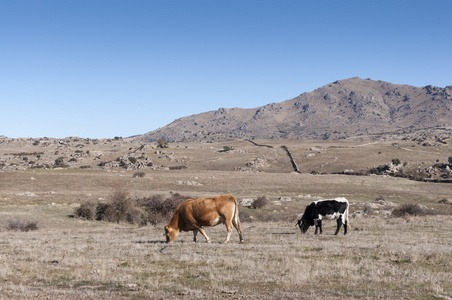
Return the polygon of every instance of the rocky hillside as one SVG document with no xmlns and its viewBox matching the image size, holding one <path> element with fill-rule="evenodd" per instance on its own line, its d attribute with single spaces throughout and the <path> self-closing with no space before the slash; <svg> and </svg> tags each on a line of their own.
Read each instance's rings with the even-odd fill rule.
<svg viewBox="0 0 452 300">
<path fill-rule="evenodd" d="M 239 138 L 244 139 L 368 139 L 417 138 L 431 136 L 447 137 L 452 135 L 452 85 L 445 88 L 426 86 L 421 88 L 395 84 L 356 77 L 335 82 L 287 101 L 275 103 L 252 109 L 233 108 L 229 109 L 224 108 L 181 118 L 166 126 L 146 134 L 134 137 L 134 139 L 147 142 L 163 139 L 169 141 L 219 141 Z"/>
</svg>

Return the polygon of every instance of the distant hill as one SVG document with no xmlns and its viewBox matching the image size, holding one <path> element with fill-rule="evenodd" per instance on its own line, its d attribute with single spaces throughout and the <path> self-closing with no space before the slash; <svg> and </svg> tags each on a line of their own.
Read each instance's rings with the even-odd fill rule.
<svg viewBox="0 0 452 300">
<path fill-rule="evenodd" d="M 354 77 L 349 79 L 340 80 L 281 103 L 274 103 L 251 109 L 234 108 L 228 109 L 224 108 L 185 117 L 176 120 L 170 124 L 146 134 L 134 137 L 134 139 L 149 142 L 163 139 L 171 142 L 180 141 L 220 141 L 240 138 L 245 139 L 378 139 L 409 138 L 431 136 L 452 136 L 452 85 L 442 88 L 429 85 L 422 88 Z"/>
</svg>

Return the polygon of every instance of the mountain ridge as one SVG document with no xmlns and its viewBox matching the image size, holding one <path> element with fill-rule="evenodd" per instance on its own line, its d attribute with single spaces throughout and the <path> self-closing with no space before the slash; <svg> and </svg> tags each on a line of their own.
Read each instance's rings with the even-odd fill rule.
<svg viewBox="0 0 452 300">
<path fill-rule="evenodd" d="M 134 139 L 149 142 L 161 139 L 172 142 L 217 141 L 236 139 L 381 139 L 437 135 L 452 136 L 452 85 L 444 88 L 431 86 L 417 87 L 354 77 L 347 79 L 339 80 L 293 98 L 282 102 L 272 103 L 255 108 L 223 108 L 180 118 L 159 129 L 134 137 Z"/>
</svg>

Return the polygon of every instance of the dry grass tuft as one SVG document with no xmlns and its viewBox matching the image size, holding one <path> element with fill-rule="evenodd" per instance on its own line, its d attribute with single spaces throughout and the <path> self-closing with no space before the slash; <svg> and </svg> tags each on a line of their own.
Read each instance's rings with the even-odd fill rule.
<svg viewBox="0 0 452 300">
<path fill-rule="evenodd" d="M 394 208 L 394 209 L 391 214 L 394 217 L 404 217 L 409 215 L 414 216 L 436 215 L 440 214 L 441 213 L 437 210 L 432 208 L 428 208 L 424 206 L 417 204 L 410 203 L 408 204 L 404 204 L 398 207 Z"/>
<path fill-rule="evenodd" d="M 19 231 L 26 232 L 31 231 L 38 230 L 38 226 L 36 221 L 30 221 L 19 219 L 11 219 L 7 221 L 6 230 L 11 231 Z"/>
</svg>

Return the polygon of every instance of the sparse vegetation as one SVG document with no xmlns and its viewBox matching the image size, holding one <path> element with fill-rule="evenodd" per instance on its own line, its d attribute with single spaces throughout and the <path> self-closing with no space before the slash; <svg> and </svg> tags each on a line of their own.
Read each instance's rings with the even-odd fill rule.
<svg viewBox="0 0 452 300">
<path fill-rule="evenodd" d="M 270 201 L 269 201 L 268 197 L 264 195 L 259 197 L 252 202 L 251 207 L 255 209 L 260 209 L 268 205 Z"/>
<path fill-rule="evenodd" d="M 198 143 L 175 143 L 170 151 L 156 149 L 155 144 L 146 144 L 147 148 L 137 152 L 142 143 L 125 140 L 57 140 L 43 139 L 38 147 L 32 145 L 33 141 L 21 140 L 17 149 L 13 149 L 14 142 L 0 137 L 0 255 L 2 266 L 0 273 L 0 298 L 99 299 L 214 299 L 218 298 L 289 299 L 317 298 L 336 299 L 442 299 L 452 294 L 450 269 L 452 260 L 451 184 L 408 180 L 391 176 L 349 176 L 330 173 L 348 170 L 349 174 L 367 171 L 372 167 L 386 164 L 396 157 L 405 163 L 390 170 L 436 178 L 446 171 L 452 143 L 426 149 L 410 139 L 397 143 L 382 141 L 375 143 L 344 141 L 285 141 L 303 173 L 295 174 L 287 155 L 276 140 L 258 141 L 275 147 L 258 147 L 246 141 L 229 141 L 216 144 Z M 192 232 L 182 232 L 176 242 L 168 246 L 164 244 L 163 229 L 178 202 L 177 193 L 200 197 L 232 193 L 240 200 L 266 195 L 271 200 L 286 196 L 292 201 L 272 201 L 261 209 L 238 206 L 246 243 L 241 245 L 233 235 L 230 244 L 219 244 L 224 240 L 225 230 L 223 225 L 206 229 L 213 242 L 208 245 L 199 234 L 198 243 L 194 245 Z M 316 199 L 343 196 L 350 200 L 350 230 L 347 235 L 333 236 L 336 221 L 324 219 L 324 234 L 315 236 L 313 228 L 304 235 L 294 225 L 308 203 Z M 9 219 L 36 220 L 40 230 L 25 232 L 5 229 Z M 420 216 L 406 213 L 404 217 L 394 217 L 390 212 L 406 203 L 417 204 L 428 213 Z M 127 164 L 129 155 L 140 156 L 141 168 L 123 169 L 115 159 L 120 156 Z M 64 156 L 66 162 L 72 155 L 78 159 L 67 169 L 52 170 L 56 158 Z M 34 149 L 45 151 L 39 162 L 28 154 L 29 161 L 8 154 L 22 151 L 32 153 Z M 264 158 L 268 165 L 255 172 L 239 168 L 258 158 Z M 91 156 L 73 152 L 80 143 L 91 152 Z M 217 153 L 225 144 L 238 150 L 225 155 Z M 112 190 L 121 188 L 131 192 L 114 196 Z M 176 172 L 162 166 L 189 166 Z M 203 185 L 178 185 L 179 181 L 198 182 Z M 145 177 L 138 179 L 131 178 L 137 171 L 146 173 Z M 28 165 L 31 159 L 37 162 L 33 169 Z M 78 207 L 80 217 L 71 218 Z M 116 197 L 123 205 L 112 205 Z M 112 208 L 123 212 L 120 218 Z M 316 175 L 307 174 L 312 170 L 317 171 Z M 157 226 L 139 226 L 146 223 Z M 97 166 L 103 160 L 104 167 Z M 85 165 L 92 169 L 80 169 Z"/>
<path fill-rule="evenodd" d="M 120 190 L 116 190 L 110 197 L 108 202 L 95 204 L 91 202 L 85 202 L 79 207 L 75 209 L 75 216 L 82 219 L 115 222 L 125 222 L 133 224 L 139 224 L 144 225 L 148 223 L 155 225 L 160 222 L 167 221 L 179 203 L 189 198 L 176 193 L 167 198 L 160 195 L 155 195 L 150 197 L 137 199 L 132 199 L 126 191 Z"/>
<path fill-rule="evenodd" d="M 7 221 L 6 229 L 10 231 L 19 231 L 26 232 L 31 231 L 38 230 L 38 226 L 36 221 L 32 221 L 19 219 L 11 219 Z"/>
<path fill-rule="evenodd" d="M 92 202 L 86 202 L 82 204 L 81 203 L 80 207 L 76 208 L 75 212 L 75 216 L 76 216 L 79 218 L 87 220 L 94 220 L 96 219 L 97 209 L 96 204 L 95 204 Z"/>
<path fill-rule="evenodd" d="M 223 146 L 223 149 L 218 152 L 228 152 L 233 150 L 234 148 L 230 146 Z"/>
<path fill-rule="evenodd" d="M 394 217 L 404 217 L 409 215 L 414 216 L 436 215 L 440 213 L 436 210 L 432 209 L 428 209 L 428 208 L 415 203 L 412 203 L 408 204 L 404 204 L 398 207 L 394 208 L 391 215 Z"/>
<path fill-rule="evenodd" d="M 135 172 L 133 175 L 134 179 L 135 177 L 142 178 L 145 176 L 145 172 Z"/>
<path fill-rule="evenodd" d="M 178 205 L 185 200 L 189 199 L 190 197 L 181 195 L 177 193 L 167 198 L 161 195 L 155 195 L 147 198 L 143 198 L 138 200 L 138 205 L 144 208 L 147 213 L 148 219 L 146 221 L 154 225 L 160 222 L 168 221 L 177 206 Z"/>
<path fill-rule="evenodd" d="M 66 167 L 66 164 L 64 162 L 64 157 L 58 157 L 56 160 L 55 158 L 54 167 L 58 168 L 62 168 Z"/>
<path fill-rule="evenodd" d="M 392 164 L 396 166 L 401 164 L 401 161 L 398 159 L 392 159 Z"/>
<path fill-rule="evenodd" d="M 169 142 L 164 140 L 165 139 L 159 139 L 157 142 L 157 147 L 162 148 L 168 148 Z"/>
</svg>

